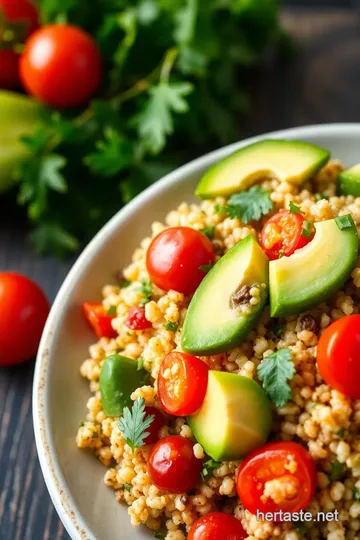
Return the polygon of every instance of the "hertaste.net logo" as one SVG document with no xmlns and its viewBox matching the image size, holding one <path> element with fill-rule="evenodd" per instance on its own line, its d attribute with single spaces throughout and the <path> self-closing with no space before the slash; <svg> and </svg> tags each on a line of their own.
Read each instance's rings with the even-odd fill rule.
<svg viewBox="0 0 360 540">
<path fill-rule="evenodd" d="M 300 512 L 294 513 L 286 512 L 282 510 L 274 512 L 275 513 L 269 512 L 264 513 L 258 510 L 256 514 L 256 520 L 260 522 L 260 521 L 264 521 L 279 522 L 277 521 L 298 523 L 303 522 L 322 522 L 339 521 L 339 514 L 338 510 L 331 512 L 319 512 L 314 516 L 311 512 L 302 510 Z"/>
</svg>

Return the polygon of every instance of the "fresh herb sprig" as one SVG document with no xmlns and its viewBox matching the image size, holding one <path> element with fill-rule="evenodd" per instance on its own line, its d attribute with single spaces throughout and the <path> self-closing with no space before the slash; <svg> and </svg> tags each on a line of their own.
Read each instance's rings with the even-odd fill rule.
<svg viewBox="0 0 360 540">
<path fill-rule="evenodd" d="M 127 407 L 123 410 L 123 417 L 119 419 L 119 427 L 124 439 L 133 451 L 137 448 L 144 446 L 144 442 L 149 434 L 148 429 L 151 425 L 154 419 L 154 415 L 146 415 L 145 406 L 145 402 L 143 398 L 137 398 L 133 405 L 132 410 Z"/>
<path fill-rule="evenodd" d="M 228 201 L 226 209 L 230 218 L 241 218 L 242 222 L 245 224 L 252 220 L 258 221 L 262 215 L 268 214 L 274 204 L 270 197 L 270 193 L 268 190 L 262 189 L 257 186 L 254 186 L 248 190 L 231 196 Z"/>
<path fill-rule="evenodd" d="M 262 381 L 264 389 L 273 403 L 279 407 L 284 405 L 293 396 L 288 381 L 292 379 L 295 374 L 295 367 L 292 361 L 292 354 L 290 348 L 285 348 L 272 353 L 263 360 L 258 367 L 258 374 L 260 381 Z"/>
</svg>

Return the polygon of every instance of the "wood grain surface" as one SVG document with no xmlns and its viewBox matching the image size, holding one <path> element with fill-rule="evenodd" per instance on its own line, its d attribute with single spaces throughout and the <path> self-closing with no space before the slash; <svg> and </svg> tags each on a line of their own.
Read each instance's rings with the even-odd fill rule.
<svg viewBox="0 0 360 540">
<path fill-rule="evenodd" d="M 285 25 L 297 39 L 299 51 L 291 63 L 273 67 L 270 63 L 256 79 L 252 93 L 256 105 L 246 125 L 246 136 L 280 128 L 315 123 L 360 121 L 360 12 L 350 9 L 290 8 L 284 12 L 283 20 Z M 0 374 L 0 540 L 57 540 L 69 538 L 57 516 L 46 489 L 39 466 L 34 440 L 31 412 L 31 391 L 34 362 L 14 369 L 1 369 Z M 72 262 L 60 263 L 49 258 L 41 258 L 34 255 L 26 241 L 26 226 L 20 213 L 10 205 L 6 197 L 0 199 L 0 270 L 8 269 L 22 272 L 35 279 L 41 285 L 52 301 Z"/>
</svg>

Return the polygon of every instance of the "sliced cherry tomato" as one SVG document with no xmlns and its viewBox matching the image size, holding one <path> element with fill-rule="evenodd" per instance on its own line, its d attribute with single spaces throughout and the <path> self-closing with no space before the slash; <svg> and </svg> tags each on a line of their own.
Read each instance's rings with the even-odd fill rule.
<svg viewBox="0 0 360 540">
<path fill-rule="evenodd" d="M 208 379 L 208 368 L 207 364 L 196 357 L 185 353 L 175 351 L 166 355 L 161 364 L 158 379 L 158 394 L 159 400 L 162 406 L 167 413 L 178 416 L 185 416 L 194 414 L 201 406 L 206 394 Z"/>
<path fill-rule="evenodd" d="M 237 479 L 237 490 L 240 499 L 245 508 L 255 515 L 258 511 L 264 513 L 273 513 L 281 511 L 292 513 L 299 512 L 307 507 L 312 497 L 316 487 L 316 470 L 315 463 L 308 452 L 301 446 L 294 442 L 275 442 L 266 445 L 250 453 L 240 466 Z"/>
<path fill-rule="evenodd" d="M 12 89 L 20 86 L 19 67 L 19 63 L 20 55 L 12 50 L 15 45 L 23 42 L 31 33 L 35 31 L 39 24 L 38 17 L 38 12 L 34 4 L 29 0 L 0 0 L 0 13 L 4 18 L 0 27 L 0 42 L 2 42 L 2 47 L 0 51 L 0 88 Z M 1 36 L 2 32 L 6 32 L 11 38 L 7 47 L 7 42 L 1 40 Z"/>
<path fill-rule="evenodd" d="M 233 516 L 220 512 L 212 512 L 202 517 L 195 522 L 189 531 L 188 540 L 243 540 L 248 537 L 248 535 L 243 528 L 240 522 Z"/>
<path fill-rule="evenodd" d="M 289 256 L 299 249 L 305 246 L 312 240 L 314 233 L 307 237 L 302 234 L 304 222 L 305 221 L 303 215 L 298 213 L 291 213 L 287 210 L 281 210 L 269 219 L 264 225 L 260 235 L 260 243 L 262 248 L 270 260 L 274 260 L 284 256 Z"/>
<path fill-rule="evenodd" d="M 153 239 L 147 251 L 146 263 L 148 272 L 152 281 L 160 288 L 166 291 L 172 289 L 188 295 L 193 293 L 199 285 L 206 274 L 206 269 L 200 267 L 211 265 L 215 262 L 215 253 L 214 248 L 211 242 L 204 234 L 189 227 L 174 227 L 165 230 Z"/>
<path fill-rule="evenodd" d="M 159 439 L 158 432 L 159 434 L 160 429 L 166 425 L 166 421 L 164 415 L 155 407 L 146 406 L 145 409 L 146 416 L 154 415 L 154 418 L 150 426 L 146 431 L 150 433 L 144 440 L 144 445 L 148 445 L 156 443 Z"/>
<path fill-rule="evenodd" d="M 91 36 L 81 29 L 71 25 L 58 25 L 44 26 L 36 32 L 27 40 L 20 64 L 20 71 L 21 79 L 26 90 L 40 100 L 54 107 L 73 107 L 81 105 L 92 97 L 101 82 L 102 72 L 102 62 L 100 52 L 96 43 Z"/>
<path fill-rule="evenodd" d="M 351 315 L 339 319 L 326 328 L 319 340 L 317 350 L 317 361 L 320 373 L 327 384 L 351 398 L 356 399 L 360 399 L 360 315 Z"/>
<path fill-rule="evenodd" d="M 102 304 L 98 303 L 93 303 L 87 302 L 83 304 L 83 311 L 86 318 L 90 326 L 94 331 L 98 338 L 106 337 L 110 338 L 114 338 L 117 336 L 117 332 L 112 328 L 111 322 L 115 316 L 107 315 L 105 309 Z"/>
<path fill-rule="evenodd" d="M 160 440 L 155 444 L 149 457 L 148 466 L 148 470 L 152 483 L 159 488 L 174 493 L 184 493 L 189 491 L 197 485 L 200 479 L 200 475 L 202 468 L 202 461 L 196 458 L 193 451 L 193 442 L 180 436 L 170 436 Z"/>
<path fill-rule="evenodd" d="M 148 329 L 152 327 L 152 323 L 146 319 L 145 312 L 145 308 L 141 306 L 135 306 L 130 309 L 127 317 L 124 324 L 129 328 L 133 330 L 137 330 L 140 331 Z"/>
<path fill-rule="evenodd" d="M 18 364 L 28 360 L 36 354 L 41 336 L 49 311 L 49 304 L 43 292 L 35 282 L 22 275 L 14 273 L 2 272 L 0 278 L 0 365 L 5 366 Z"/>
</svg>

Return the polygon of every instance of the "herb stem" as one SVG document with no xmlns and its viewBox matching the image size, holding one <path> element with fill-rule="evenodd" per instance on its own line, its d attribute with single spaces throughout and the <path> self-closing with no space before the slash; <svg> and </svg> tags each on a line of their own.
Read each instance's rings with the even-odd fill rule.
<svg viewBox="0 0 360 540">
<path fill-rule="evenodd" d="M 171 71 L 177 58 L 179 52 L 177 48 L 173 47 L 168 50 L 166 54 L 161 68 L 160 75 L 160 82 L 166 84 L 169 82 L 169 79 Z"/>
</svg>

